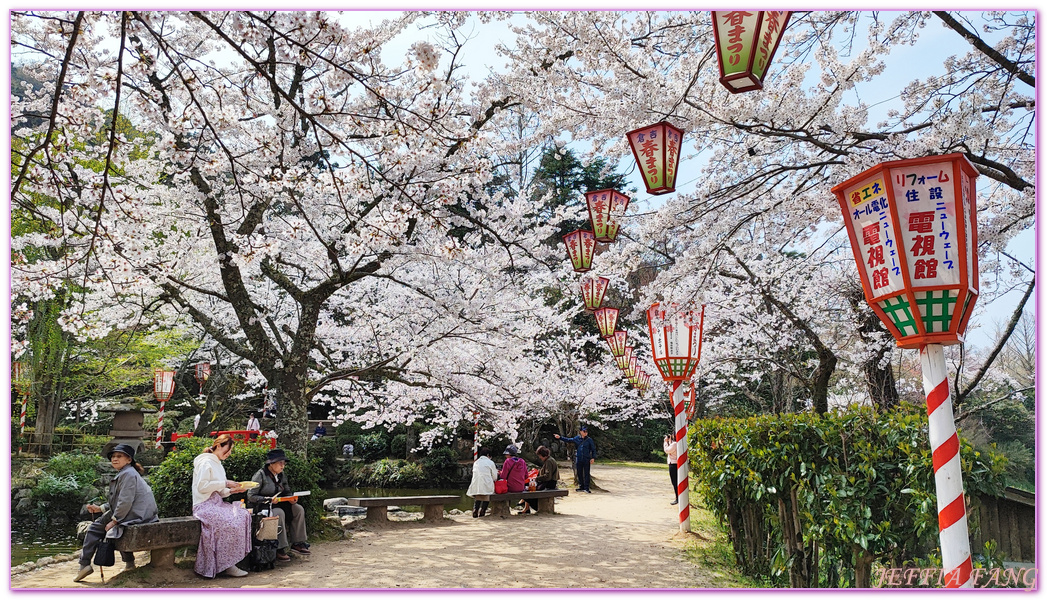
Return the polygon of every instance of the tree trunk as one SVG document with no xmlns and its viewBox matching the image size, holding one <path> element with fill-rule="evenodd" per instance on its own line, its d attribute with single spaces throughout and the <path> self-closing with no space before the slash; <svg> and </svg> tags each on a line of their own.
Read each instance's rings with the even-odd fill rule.
<svg viewBox="0 0 1047 600">
<path fill-rule="evenodd" d="M 871 580 L 872 565 L 875 557 L 870 553 L 857 545 L 854 550 L 855 576 L 855 588 L 868 588 L 872 587 Z"/>
<path fill-rule="evenodd" d="M 830 380 L 835 368 L 837 361 L 837 357 L 830 351 L 824 348 L 818 351 L 819 362 L 812 378 L 812 398 L 814 411 L 819 414 L 823 414 L 828 412 L 827 398 Z"/>
</svg>

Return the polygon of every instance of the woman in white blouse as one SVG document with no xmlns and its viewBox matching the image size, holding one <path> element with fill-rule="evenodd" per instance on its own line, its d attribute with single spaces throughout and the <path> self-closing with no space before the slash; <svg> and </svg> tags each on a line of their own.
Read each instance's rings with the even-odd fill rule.
<svg viewBox="0 0 1047 600">
<path fill-rule="evenodd" d="M 247 572 L 236 566 L 251 550 L 251 514 L 238 503 L 232 504 L 224 502 L 223 498 L 244 490 L 239 483 L 228 480 L 222 463 L 231 453 L 233 441 L 229 435 L 224 434 L 217 437 L 213 444 L 194 459 L 192 492 L 193 496 L 193 515 L 201 521 L 201 535 L 194 570 L 204 577 L 213 578 L 219 573 L 237 577 L 247 576 Z"/>
</svg>

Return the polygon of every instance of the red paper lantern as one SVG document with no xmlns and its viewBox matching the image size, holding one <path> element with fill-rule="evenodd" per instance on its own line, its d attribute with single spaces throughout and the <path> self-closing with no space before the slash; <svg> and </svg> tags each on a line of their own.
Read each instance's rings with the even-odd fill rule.
<svg viewBox="0 0 1047 600">
<path fill-rule="evenodd" d="M 207 362 L 199 362 L 195 367 L 195 377 L 198 383 L 201 385 L 209 378 L 210 372 L 210 364 Z"/>
<path fill-rule="evenodd" d="M 949 345 L 961 342 L 979 294 L 975 192 L 976 169 L 961 153 L 882 163 L 832 188 L 842 210 L 867 301 L 902 348 L 919 348 L 927 344 Z"/>
<path fill-rule="evenodd" d="M 712 11 L 713 29 L 721 77 L 720 81 L 731 93 L 737 93 L 762 89 L 763 82 L 788 22 L 791 11 L 754 11 L 737 10 L 733 11 Z"/>
<path fill-rule="evenodd" d="M 593 278 L 587 277 L 581 281 L 581 293 L 586 311 L 595 311 L 601 307 L 604 296 L 609 284 L 609 279 L 602 277 Z"/>
<path fill-rule="evenodd" d="M 628 132 L 627 136 L 635 159 L 644 179 L 644 183 L 648 193 L 656 195 L 674 192 L 683 132 L 667 122 L 663 121 L 656 124 L 644 127 Z"/>
<path fill-rule="evenodd" d="M 158 368 L 154 370 L 154 395 L 158 401 L 165 402 L 171 398 L 173 394 L 175 385 L 174 379 L 175 371 L 171 371 Z"/>
<path fill-rule="evenodd" d="M 616 364 L 623 372 L 627 370 L 630 361 L 633 355 L 634 350 L 632 346 L 626 346 L 621 356 L 614 356 Z"/>
<path fill-rule="evenodd" d="M 611 243 L 615 241 L 620 225 L 620 220 L 624 215 L 630 200 L 629 197 L 613 189 L 585 192 L 591 225 L 597 242 Z"/>
<path fill-rule="evenodd" d="M 590 270 L 595 247 L 595 238 L 592 231 L 584 230 L 577 230 L 563 236 L 566 247 L 575 272 L 582 273 L 586 272 Z"/>
<path fill-rule="evenodd" d="M 605 307 L 595 311 L 594 316 L 601 335 L 606 338 L 614 334 L 619 314 L 619 309 L 615 308 Z"/>
<path fill-rule="evenodd" d="M 620 331 L 615 331 L 614 335 L 605 338 L 609 346 L 611 354 L 616 357 L 621 356 L 624 354 L 626 347 L 626 342 L 627 332 L 619 330 Z"/>
<path fill-rule="evenodd" d="M 647 311 L 647 315 L 654 361 L 665 381 L 682 381 L 690 378 L 698 364 L 700 358 L 702 333 L 704 318 L 704 305 L 700 312 L 691 310 L 685 311 L 674 305 L 667 307 L 655 302 Z"/>
</svg>

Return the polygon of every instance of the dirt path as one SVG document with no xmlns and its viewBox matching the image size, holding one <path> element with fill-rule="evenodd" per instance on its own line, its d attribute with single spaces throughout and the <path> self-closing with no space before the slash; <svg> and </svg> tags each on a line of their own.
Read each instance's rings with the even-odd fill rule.
<svg viewBox="0 0 1047 600">
<path fill-rule="evenodd" d="M 208 581 L 181 567 L 165 574 L 143 569 L 107 580 L 105 587 L 226 588 L 457 588 L 461 587 L 634 588 L 679 588 L 711 586 L 700 568 L 684 560 L 682 549 L 687 536 L 678 533 L 676 506 L 670 506 L 671 493 L 666 470 L 595 465 L 593 482 L 603 490 L 589 494 L 573 492 L 557 503 L 557 514 L 474 519 L 469 514 L 452 516 L 435 525 L 407 522 L 380 527 L 366 526 L 353 530 L 352 539 L 313 544 L 310 557 L 295 556 L 292 562 L 238 579 L 223 577 Z M 64 562 L 11 577 L 11 588 L 103 588 L 98 570 L 81 583 L 71 583 L 77 568 L 75 562 Z M 137 563 L 146 565 L 149 556 L 142 552 Z"/>
</svg>

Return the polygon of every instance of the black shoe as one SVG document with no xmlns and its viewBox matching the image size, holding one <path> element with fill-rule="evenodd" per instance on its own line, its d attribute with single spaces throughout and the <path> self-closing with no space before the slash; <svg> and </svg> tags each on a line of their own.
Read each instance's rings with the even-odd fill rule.
<svg viewBox="0 0 1047 600">
<path fill-rule="evenodd" d="M 478 511 L 474 509 L 472 512 L 472 518 L 478 518 Z"/>
<path fill-rule="evenodd" d="M 583 490 L 587 493 L 592 493 L 591 490 L 587 489 L 585 490 Z"/>
<path fill-rule="evenodd" d="M 576 488 L 576 490 L 574 491 L 580 492 L 587 491 L 582 488 Z"/>
</svg>

